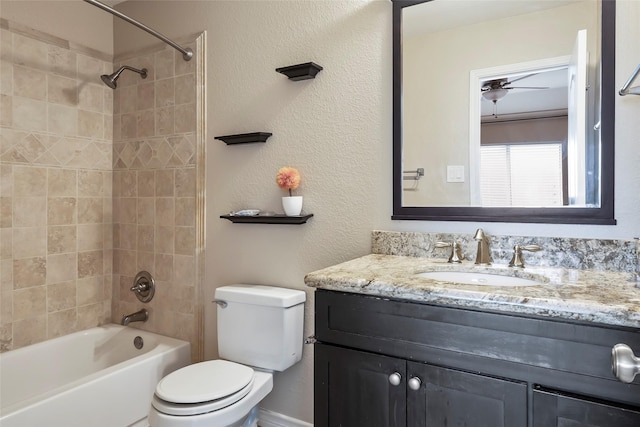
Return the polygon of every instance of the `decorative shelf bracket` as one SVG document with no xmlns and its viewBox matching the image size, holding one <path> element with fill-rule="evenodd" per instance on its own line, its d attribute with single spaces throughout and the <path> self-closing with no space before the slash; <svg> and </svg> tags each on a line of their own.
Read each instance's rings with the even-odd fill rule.
<svg viewBox="0 0 640 427">
<path fill-rule="evenodd" d="M 297 81 L 309 79 L 314 79 L 317 74 L 324 68 L 319 65 L 312 62 L 307 63 L 300 64 L 284 67 L 278 68 L 274 70 L 285 75 L 291 80 Z"/>
<path fill-rule="evenodd" d="M 214 138 L 224 142 L 228 145 L 240 144 L 251 143 L 264 143 L 273 133 L 261 132 L 255 132 L 253 133 L 238 134 L 232 135 L 221 136 L 217 136 Z"/>
<path fill-rule="evenodd" d="M 243 223 L 266 224 L 290 224 L 297 225 L 306 223 L 309 218 L 313 217 L 313 214 L 309 214 L 296 216 L 288 216 L 279 214 L 277 215 L 259 215 L 251 216 L 229 215 L 221 215 L 220 218 L 226 219 L 234 223 Z"/>
</svg>

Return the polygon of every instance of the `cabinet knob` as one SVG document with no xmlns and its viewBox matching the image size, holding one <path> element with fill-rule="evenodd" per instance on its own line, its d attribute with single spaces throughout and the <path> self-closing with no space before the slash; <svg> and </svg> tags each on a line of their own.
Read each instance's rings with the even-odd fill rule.
<svg viewBox="0 0 640 427">
<path fill-rule="evenodd" d="M 616 344 L 612 350 L 612 370 L 615 377 L 622 382 L 627 383 L 632 383 L 637 373 L 640 373 L 640 358 L 636 357 L 630 347 L 624 344 Z"/>
<path fill-rule="evenodd" d="M 400 384 L 402 377 L 400 373 L 396 372 L 390 375 L 389 376 L 389 381 L 393 386 L 397 386 Z"/>
<path fill-rule="evenodd" d="M 420 378 L 416 377 L 409 378 L 408 385 L 410 389 L 415 391 L 419 390 L 421 385 L 421 381 Z"/>
</svg>

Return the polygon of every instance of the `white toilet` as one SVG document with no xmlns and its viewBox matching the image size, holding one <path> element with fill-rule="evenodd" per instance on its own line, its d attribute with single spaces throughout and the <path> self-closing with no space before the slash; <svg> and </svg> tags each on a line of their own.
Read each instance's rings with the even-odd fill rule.
<svg viewBox="0 0 640 427">
<path fill-rule="evenodd" d="M 283 371 L 299 361 L 302 355 L 304 302 L 306 297 L 304 291 L 257 285 L 234 285 L 216 288 L 218 344 L 221 360 L 206 361 L 187 366 L 164 377 L 157 385 L 148 419 L 150 427 L 210 427 L 253 427 L 257 425 L 258 404 L 273 388 L 273 371 Z"/>
</svg>

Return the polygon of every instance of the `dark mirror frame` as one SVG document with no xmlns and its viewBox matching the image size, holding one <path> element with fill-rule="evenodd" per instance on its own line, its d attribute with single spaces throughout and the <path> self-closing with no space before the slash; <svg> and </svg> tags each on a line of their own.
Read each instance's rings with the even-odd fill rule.
<svg viewBox="0 0 640 427">
<path fill-rule="evenodd" d="M 392 0 L 393 4 L 393 215 L 392 220 L 452 221 L 501 222 L 532 223 L 586 224 L 616 225 L 614 217 L 614 158 L 615 88 L 615 0 L 602 0 L 601 45 L 601 179 L 601 205 L 597 208 L 564 207 L 558 208 L 507 208 L 469 207 L 402 207 L 402 20 L 402 9 L 413 5 L 427 2 L 433 0 Z"/>
</svg>

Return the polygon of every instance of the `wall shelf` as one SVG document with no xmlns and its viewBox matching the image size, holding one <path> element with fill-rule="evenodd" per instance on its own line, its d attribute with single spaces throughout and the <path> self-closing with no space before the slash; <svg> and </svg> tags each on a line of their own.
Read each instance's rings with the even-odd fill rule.
<svg viewBox="0 0 640 427">
<path fill-rule="evenodd" d="M 314 79 L 317 74 L 324 68 L 319 65 L 312 62 L 307 63 L 300 64 L 284 67 L 278 68 L 274 70 L 285 75 L 291 80 L 297 81 L 302 80 L 310 79 Z"/>
<path fill-rule="evenodd" d="M 262 215 L 250 216 L 228 215 L 221 215 L 220 218 L 226 219 L 234 223 L 243 223 L 266 224 L 288 224 L 297 225 L 306 223 L 309 218 L 313 217 L 313 214 L 309 214 L 297 216 L 288 216 L 280 214 L 275 215 Z"/>
<path fill-rule="evenodd" d="M 222 136 L 217 136 L 214 138 L 224 142 L 228 145 L 240 144 L 251 143 L 264 143 L 273 133 L 261 132 L 254 132 L 252 133 L 239 134 Z"/>
</svg>

